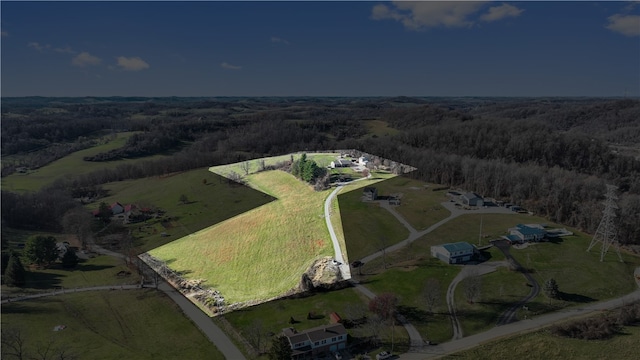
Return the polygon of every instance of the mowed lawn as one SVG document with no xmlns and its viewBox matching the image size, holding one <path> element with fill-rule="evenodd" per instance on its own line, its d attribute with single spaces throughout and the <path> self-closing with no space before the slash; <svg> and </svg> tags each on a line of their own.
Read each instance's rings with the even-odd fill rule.
<svg viewBox="0 0 640 360">
<path fill-rule="evenodd" d="M 93 156 L 99 153 L 108 151 L 122 147 L 134 132 L 126 132 L 124 133 L 118 133 L 116 139 L 97 146 L 75 152 L 33 171 L 29 172 L 25 174 L 15 173 L 1 179 L 2 188 L 6 190 L 17 192 L 32 191 L 38 191 L 44 186 L 51 183 L 59 178 L 63 178 L 70 174 L 77 175 L 87 173 L 98 169 L 114 167 L 120 164 L 124 161 L 136 161 L 134 160 L 125 160 L 105 162 L 94 162 L 84 161 L 82 157 L 89 156 Z"/>
<path fill-rule="evenodd" d="M 51 342 L 53 349 L 61 347 L 67 350 L 66 355 L 72 355 L 78 359 L 106 360 L 113 359 L 224 359 L 223 355 L 218 351 L 169 298 L 159 291 L 151 289 L 121 290 L 88 292 L 55 296 L 20 302 L 2 304 L 2 330 L 19 329 L 25 341 L 24 347 L 27 353 L 36 358 L 38 349 L 43 349 Z M 53 332 L 54 327 L 60 325 L 67 326 L 64 330 Z"/>
<path fill-rule="evenodd" d="M 402 176 L 398 176 L 393 179 L 382 182 L 378 185 L 378 194 L 384 196 L 396 194 L 401 196 L 401 204 L 395 208 L 416 230 L 423 230 L 443 219 L 449 216 L 450 212 L 440 204 L 449 200 L 446 196 L 447 191 L 440 185 L 431 184 L 418 180 L 412 179 Z M 432 191 L 439 188 L 442 190 Z"/>
<path fill-rule="evenodd" d="M 136 239 L 135 244 L 139 252 L 144 252 L 211 226 L 274 200 L 273 198 L 259 191 L 234 183 L 230 183 L 224 178 L 205 169 L 198 169 L 163 177 L 153 177 L 109 183 L 104 186 L 112 195 L 100 200 L 108 204 L 119 202 L 124 205 L 129 204 L 136 204 L 140 206 L 155 206 L 167 212 L 163 218 L 147 220 L 146 222 L 127 225 Z M 188 203 L 182 203 L 179 198 L 184 195 L 188 198 Z M 99 203 L 89 205 L 88 209 L 98 209 Z M 168 236 L 162 237 L 165 232 Z"/>
<path fill-rule="evenodd" d="M 323 203 L 330 190 L 315 193 L 312 187 L 298 180 L 290 174 L 276 170 L 249 175 L 248 180 L 253 187 L 279 199 L 265 205 L 151 251 L 151 255 L 168 262 L 172 269 L 184 272 L 188 278 L 206 280 L 205 285 L 220 290 L 229 303 L 260 299 L 267 299 L 284 293 L 297 285 L 304 271 L 320 256 L 332 256 L 333 249 L 323 214 Z"/>
<path fill-rule="evenodd" d="M 248 166 L 248 170 L 249 174 L 257 173 L 260 169 L 260 161 L 264 161 L 265 166 L 272 166 L 282 162 L 287 162 L 292 160 L 290 159 L 298 160 L 302 156 L 302 152 L 297 154 L 289 154 L 258 159 L 254 159 L 241 162 L 211 167 L 209 170 L 214 173 L 224 176 L 228 176 L 232 171 L 243 176 L 246 176 L 246 172 L 243 168 L 245 162 Z M 326 167 L 341 154 L 338 153 L 306 153 L 307 159 L 314 160 L 319 167 Z"/>
</svg>

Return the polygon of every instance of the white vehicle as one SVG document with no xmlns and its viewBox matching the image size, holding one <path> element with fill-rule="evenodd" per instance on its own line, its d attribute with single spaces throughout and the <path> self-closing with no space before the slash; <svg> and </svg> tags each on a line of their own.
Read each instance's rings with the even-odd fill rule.
<svg viewBox="0 0 640 360">
<path fill-rule="evenodd" d="M 376 355 L 376 360 L 381 360 L 391 358 L 392 356 L 391 354 L 385 351 L 381 352 Z"/>
<path fill-rule="evenodd" d="M 336 352 L 335 351 L 334 356 L 336 360 L 341 360 L 343 359 L 342 355 L 338 352 Z"/>
</svg>

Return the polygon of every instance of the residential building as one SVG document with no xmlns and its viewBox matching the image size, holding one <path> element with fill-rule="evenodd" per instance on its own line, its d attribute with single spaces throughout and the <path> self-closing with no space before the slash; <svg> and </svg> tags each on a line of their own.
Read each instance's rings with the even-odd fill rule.
<svg viewBox="0 0 640 360">
<path fill-rule="evenodd" d="M 474 254 L 475 250 L 474 246 L 466 242 L 459 242 L 455 243 L 449 243 L 440 245 L 432 246 L 431 249 L 431 255 L 449 264 L 457 264 L 465 262 L 470 261 Z"/>
<path fill-rule="evenodd" d="M 342 324 L 337 323 L 335 324 L 318 326 L 301 332 L 296 331 L 293 327 L 283 329 L 283 333 L 287 338 L 293 351 L 292 359 L 314 359 L 345 348 L 347 340 L 347 334 L 346 330 Z"/>
<path fill-rule="evenodd" d="M 350 160 L 342 159 L 338 159 L 331 162 L 330 165 L 331 168 L 345 167 L 349 167 L 353 164 L 352 163 Z"/>
<path fill-rule="evenodd" d="M 363 156 L 360 156 L 358 160 L 358 165 L 365 166 L 367 166 L 369 159 L 367 157 Z"/>
<path fill-rule="evenodd" d="M 378 195 L 377 190 L 375 187 L 365 187 L 363 191 L 363 200 L 366 201 L 372 201 L 376 200 Z"/>
</svg>

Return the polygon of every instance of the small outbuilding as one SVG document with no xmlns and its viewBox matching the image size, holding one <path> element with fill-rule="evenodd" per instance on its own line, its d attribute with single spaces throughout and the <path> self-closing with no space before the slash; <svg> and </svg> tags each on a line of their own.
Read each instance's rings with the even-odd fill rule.
<svg viewBox="0 0 640 360">
<path fill-rule="evenodd" d="M 517 224 L 516 227 L 509 229 L 509 236 L 506 238 L 512 242 L 522 243 L 525 242 L 535 242 L 543 240 L 546 235 L 546 231 L 543 226 Z"/>
<path fill-rule="evenodd" d="M 483 198 L 478 195 L 479 194 L 469 192 L 464 194 L 460 197 L 461 200 L 464 205 L 473 206 L 483 206 L 484 202 Z"/>
<path fill-rule="evenodd" d="M 431 255 L 443 261 L 448 264 L 457 264 L 466 262 L 471 260 L 475 252 L 475 246 L 466 242 L 459 242 L 455 243 L 449 243 L 440 245 L 436 245 L 431 247 Z"/>
</svg>

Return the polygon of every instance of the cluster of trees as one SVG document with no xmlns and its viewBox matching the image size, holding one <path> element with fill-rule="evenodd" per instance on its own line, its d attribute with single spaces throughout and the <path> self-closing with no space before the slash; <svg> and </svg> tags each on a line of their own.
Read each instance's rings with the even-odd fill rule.
<svg viewBox="0 0 640 360">
<path fill-rule="evenodd" d="M 586 340 L 600 340 L 607 339 L 621 332 L 622 328 L 627 325 L 637 324 L 640 319 L 640 304 L 636 303 L 625 306 L 605 315 L 596 316 L 584 319 L 553 326 L 551 330 L 552 334 L 557 336 L 574 338 Z"/>
</svg>

